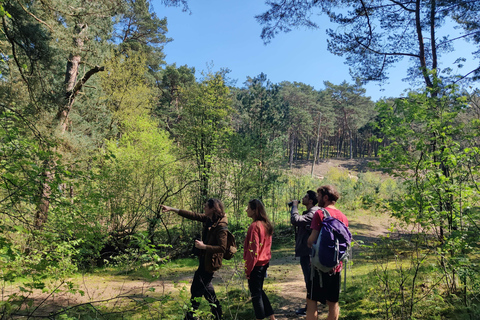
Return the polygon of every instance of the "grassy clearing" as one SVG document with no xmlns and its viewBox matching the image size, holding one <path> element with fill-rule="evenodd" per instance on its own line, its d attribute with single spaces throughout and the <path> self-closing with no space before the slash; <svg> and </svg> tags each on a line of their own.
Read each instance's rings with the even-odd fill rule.
<svg viewBox="0 0 480 320">
<path fill-rule="evenodd" d="M 399 232 L 387 233 L 394 221 L 382 213 L 363 210 L 345 211 L 350 220 L 350 228 L 354 235 L 353 258 L 347 265 L 347 288 L 341 295 L 341 319 L 460 319 L 474 319 L 479 310 L 478 298 L 473 293 L 445 295 L 444 278 L 440 262 L 421 241 L 428 238 Z M 73 275 L 70 280 L 84 295 L 73 293 L 69 295 L 60 292 L 49 297 L 38 311 L 48 314 L 56 313 L 55 319 L 182 319 L 189 306 L 191 280 L 198 264 L 197 258 L 182 258 L 156 266 L 146 265 L 133 268 L 124 266 L 100 268 L 89 273 Z M 272 249 L 272 259 L 265 284 L 265 289 L 276 311 L 278 320 L 294 317 L 293 311 L 304 303 L 304 282 L 298 260 L 294 260 L 294 233 L 287 220 L 277 224 Z M 227 261 L 214 278 L 214 286 L 223 308 L 226 319 L 254 319 L 247 283 L 243 271 L 241 242 L 240 251 L 233 260 Z M 202 319 L 209 319 L 209 304 L 202 298 L 199 314 Z M 38 295 L 35 301 L 39 301 L 45 297 Z M 320 312 L 325 316 L 325 309 Z"/>
</svg>

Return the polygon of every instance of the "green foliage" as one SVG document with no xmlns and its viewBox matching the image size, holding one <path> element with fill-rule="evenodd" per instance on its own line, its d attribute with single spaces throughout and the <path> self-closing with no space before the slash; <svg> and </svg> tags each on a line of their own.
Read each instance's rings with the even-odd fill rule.
<svg viewBox="0 0 480 320">
<path fill-rule="evenodd" d="M 478 204 L 478 178 L 479 140 L 478 94 L 465 98 L 439 83 L 436 70 L 422 73 L 425 79 L 433 79 L 428 91 L 401 100 L 378 103 L 378 118 L 367 122 L 375 115 L 360 83 L 335 85 L 327 81 L 324 92 L 298 82 L 272 84 L 264 74 L 246 80 L 244 88 L 230 88 L 225 84 L 226 71 L 210 73 L 197 82 L 193 67 L 171 65 L 163 68 L 163 45 L 168 42 L 166 21 L 153 14 L 150 1 L 97 1 L 93 2 L 53 0 L 28 2 L 0 0 L 0 73 L 0 257 L 2 289 L 8 285 L 18 289 L 7 292 L 0 303 L 0 318 L 18 313 L 27 314 L 36 308 L 31 297 L 36 289 L 52 295 L 62 291 L 81 294 L 66 278 L 79 269 L 92 270 L 103 263 L 150 281 L 167 279 L 172 269 L 193 273 L 192 259 L 171 261 L 172 257 L 187 257 L 200 224 L 181 220 L 175 213 L 160 210 L 163 203 L 196 210 L 206 198 L 216 196 L 225 201 L 232 231 L 241 243 L 250 222 L 243 209 L 250 198 L 262 198 L 275 225 L 276 255 L 285 255 L 284 245 L 293 246 L 287 203 L 322 184 L 335 184 L 343 194 L 339 206 L 354 213 L 361 210 L 392 211 L 394 216 L 428 236 L 404 241 L 385 240 L 383 251 L 370 252 L 380 266 L 364 276 L 367 298 L 356 292 L 346 298 L 367 310 L 349 310 L 347 317 L 449 318 L 478 310 Z M 385 145 L 379 164 L 398 178 L 367 172 L 358 174 L 338 169 L 329 171 L 322 181 L 283 173 L 287 152 L 291 167 L 298 160 L 310 160 L 316 151 L 320 157 L 373 154 L 380 143 Z M 185 283 L 174 293 L 133 297 L 121 311 L 125 317 L 182 318 L 190 303 Z M 232 278 L 224 279 L 219 294 L 230 318 L 253 318 L 244 284 L 240 253 L 224 265 Z M 355 56 L 368 56 L 360 47 L 343 47 L 351 38 L 342 36 L 331 48 L 348 49 L 349 62 L 361 69 L 353 71 L 384 79 L 384 72 L 372 75 L 377 59 L 351 59 Z M 119 315 L 106 306 L 87 305 L 58 311 L 57 318 L 114 318 Z M 478 4 L 454 4 L 447 14 L 474 35 L 479 26 L 473 22 Z M 303 11 L 335 2 L 285 2 L 286 6 L 306 5 Z M 366 16 L 360 15 L 346 22 L 330 11 L 331 18 L 350 28 Z M 203 304 L 198 316 L 209 317 L 209 306 Z M 160 1 L 168 5 L 186 5 L 186 1 Z M 66 92 L 66 81 L 77 88 Z M 376 7 L 371 10 L 375 18 L 380 17 Z M 397 61 L 388 56 L 384 65 Z M 56 130 L 60 119 L 65 130 Z M 359 4 L 348 0 L 346 4 L 355 7 Z M 351 144 L 362 139 L 355 150 Z M 376 132 L 376 139 L 364 140 Z M 350 139 L 350 152 L 345 146 Z"/>
<path fill-rule="evenodd" d="M 313 140 L 317 140 L 316 135 L 321 128 L 318 128 L 318 118 L 328 118 L 329 111 L 321 101 L 319 93 L 310 86 L 300 83 L 294 82 L 293 84 L 288 82 L 282 82 L 280 85 L 280 95 L 282 96 L 285 110 L 285 126 L 283 130 L 287 131 L 288 138 L 289 156 L 290 167 L 292 166 L 295 155 L 295 146 L 299 143 L 308 143 Z M 325 128 L 334 124 L 332 123 L 327 124 L 323 123 L 321 127 Z M 317 131 L 312 129 L 317 127 Z M 310 153 L 310 148 L 307 152 Z"/>
<path fill-rule="evenodd" d="M 178 123 L 181 122 L 181 118 L 182 106 L 185 104 L 188 97 L 189 88 L 196 84 L 195 75 L 195 68 L 190 68 L 186 65 L 177 68 L 176 64 L 168 65 L 160 72 L 161 79 L 158 83 L 160 94 L 159 100 L 154 110 L 155 116 L 159 118 L 165 128 L 175 136 L 179 134 L 178 129 Z"/>
<path fill-rule="evenodd" d="M 446 295 L 442 284 L 444 276 L 444 272 L 441 261 L 435 257 L 435 240 L 431 235 L 418 233 L 415 229 L 398 234 L 379 238 L 357 250 L 362 253 L 355 258 L 356 273 L 349 279 L 350 283 L 343 295 L 345 306 L 342 310 L 342 316 L 348 319 L 470 319 L 468 311 L 477 308 L 478 302 L 477 294 L 472 292 L 467 295 Z"/>
<path fill-rule="evenodd" d="M 164 200 L 171 196 L 171 190 L 178 182 L 174 180 L 175 174 L 174 149 L 171 141 L 166 133 L 158 129 L 157 124 L 147 116 L 131 117 L 122 123 L 125 132 L 119 140 L 111 140 L 106 142 L 106 151 L 110 156 L 101 167 L 102 173 L 102 179 L 98 185 L 103 191 L 106 201 L 106 205 L 110 212 L 107 218 L 109 229 L 115 234 L 133 234 L 142 230 L 147 222 L 151 223 L 148 228 L 150 240 L 153 240 L 153 233 L 157 224 L 161 218 L 160 207 Z"/>
<path fill-rule="evenodd" d="M 39 132 L 34 130 L 30 132 L 24 130 L 21 125 L 26 120 L 18 114 L 4 108 L 0 118 L 1 125 L 0 134 L 0 169 L 1 173 L 0 196 L 0 213 L 1 217 L 0 230 L 0 264 L 2 268 L 1 281 L 2 291 L 8 286 L 18 289 L 5 294 L 0 306 L 0 312 L 4 318 L 23 309 L 27 312 L 33 310 L 32 301 L 30 297 L 34 290 L 42 290 L 47 293 L 58 291 L 76 292 L 65 279 L 72 273 L 77 271 L 75 257 L 78 253 L 78 248 L 83 241 L 71 237 L 72 225 L 58 223 L 61 216 L 65 220 L 70 219 L 69 210 L 59 206 L 52 213 L 52 218 L 42 231 L 33 229 L 35 201 L 39 186 L 46 179 L 42 174 L 44 170 L 43 164 L 50 159 L 54 154 L 51 150 L 52 143 L 40 136 L 30 136 Z M 57 170 L 54 179 L 49 180 L 49 185 L 52 191 L 52 196 L 58 203 L 62 202 L 61 182 L 70 174 L 62 165 L 60 158 L 57 158 Z M 29 123 L 31 129 L 35 128 Z"/>
<path fill-rule="evenodd" d="M 279 166 L 282 162 L 282 145 L 285 135 L 283 128 L 285 117 L 285 106 L 281 99 L 279 86 L 272 84 L 263 73 L 254 78 L 248 78 L 245 88 L 237 92 L 238 114 L 237 124 L 238 122 L 237 135 L 232 139 L 231 156 L 236 169 L 234 190 L 238 192 L 235 196 L 239 200 L 249 200 L 254 197 L 261 199 L 266 198 L 273 188 L 280 175 Z M 247 186 L 241 189 L 238 183 Z M 248 190 L 246 195 L 242 190 Z"/>
<path fill-rule="evenodd" d="M 179 126 L 179 130 L 183 146 L 195 162 L 199 182 L 199 189 L 200 197 L 195 205 L 200 209 L 200 204 L 207 200 L 209 196 L 209 192 L 210 182 L 214 173 L 213 168 L 214 161 L 221 161 L 223 154 L 228 142 L 229 138 L 232 133 L 231 118 L 233 112 L 229 93 L 229 89 L 225 84 L 221 71 L 214 74 L 207 74 L 204 80 L 195 86 L 189 87 L 188 97 L 182 111 L 182 120 Z"/>
<path fill-rule="evenodd" d="M 30 135 L 29 130 L 22 127 L 24 119 L 18 113 L 8 109 L 2 108 L 0 116 L 1 127 L 0 128 L 0 139 L 1 143 L 0 156 L 1 187 L 0 192 L 2 202 L 0 204 L 3 212 L 11 212 L 12 216 L 17 216 L 21 215 L 25 207 L 33 203 L 43 171 L 43 163 L 49 160 L 53 153 L 49 148 L 51 142 L 47 140 L 39 141 Z M 21 211 L 17 214 L 14 214 L 15 211 Z M 32 124 L 27 122 L 27 126 Z M 20 203 L 20 208 L 16 205 Z"/>
<path fill-rule="evenodd" d="M 475 123 L 466 124 L 458 122 L 459 117 L 464 111 L 464 97 L 458 96 L 453 88 L 446 88 L 440 97 L 430 91 L 421 94 L 410 94 L 409 99 L 397 100 L 393 105 L 384 102 L 378 104 L 381 123 L 378 127 L 391 143 L 381 151 L 380 165 L 404 180 L 406 192 L 390 203 L 393 215 L 406 223 L 415 225 L 421 233 L 436 235 L 429 244 L 438 261 L 440 273 L 444 272 L 442 280 L 444 287 L 439 288 L 438 280 L 431 290 L 438 290 L 440 296 L 457 295 L 468 295 L 477 284 L 468 277 L 475 272 L 476 266 L 472 254 L 478 247 L 478 242 L 471 237 L 479 231 L 478 226 L 469 207 L 478 204 L 478 160 L 476 146 L 465 144 L 466 141 L 475 142 L 478 133 L 465 129 Z M 416 268 L 416 272 L 422 277 L 424 270 Z M 411 291 L 413 297 L 421 293 Z"/>
<path fill-rule="evenodd" d="M 129 118 L 135 118 L 145 115 L 151 109 L 155 91 L 147 81 L 147 64 L 146 66 L 147 57 L 145 53 L 137 53 L 132 51 L 128 51 L 124 54 L 120 54 L 109 59 L 105 64 L 106 72 L 101 74 L 101 81 L 103 90 L 105 95 L 102 99 L 102 103 L 106 105 L 115 120 L 122 122 L 128 121 Z"/>
<path fill-rule="evenodd" d="M 353 150 L 353 145 L 354 133 L 360 128 L 367 124 L 374 114 L 374 105 L 370 98 L 365 96 L 366 91 L 361 85 L 361 81 L 357 79 L 355 85 L 350 85 L 345 81 L 339 85 L 335 85 L 327 81 L 325 83 L 325 98 L 327 99 L 327 103 L 331 105 L 336 123 L 336 127 L 344 131 L 344 136 L 349 138 L 349 150 L 348 154 L 351 159 L 354 157 Z M 339 155 L 343 147 L 339 146 L 337 153 Z"/>
<path fill-rule="evenodd" d="M 480 40 L 476 32 L 480 27 L 476 18 L 480 9 L 478 2 L 438 1 L 423 1 L 404 3 L 394 3 L 384 0 L 373 0 L 366 3 L 352 0 L 340 1 L 331 0 L 323 1 L 276 1 L 268 1 L 269 8 L 266 12 L 256 17 L 259 22 L 264 25 L 261 36 L 267 43 L 280 32 L 288 32 L 294 28 L 300 27 L 319 28 L 320 26 L 313 18 L 319 13 L 325 13 L 337 27 L 327 30 L 329 51 L 336 55 L 345 56 L 345 62 L 351 67 L 350 71 L 355 78 L 360 77 L 362 81 L 383 80 L 388 79 L 388 69 L 406 57 L 410 58 L 412 67 L 408 70 L 410 77 L 423 80 L 426 87 L 433 88 L 436 81 L 435 77 L 440 74 L 440 69 L 442 53 L 451 51 L 457 41 L 467 40 L 478 44 Z M 458 78 L 447 65 L 442 75 L 451 83 L 456 83 Z M 461 28 L 465 32 L 460 36 L 452 34 L 455 28 Z M 458 60 L 452 64 L 452 69 L 460 67 Z M 462 73 L 467 77 L 471 70 L 467 70 Z M 435 70 L 429 74 L 426 70 Z"/>
<path fill-rule="evenodd" d="M 128 55 L 128 52 L 137 52 L 143 54 L 147 60 L 145 64 L 148 68 L 151 74 L 154 78 L 164 63 L 163 45 L 171 40 L 166 38 L 167 28 L 167 18 L 159 19 L 156 14 L 152 9 L 150 0 L 137 0 L 135 1 L 122 1 L 122 7 L 121 14 L 115 27 L 114 36 L 119 42 L 119 51 Z"/>
</svg>

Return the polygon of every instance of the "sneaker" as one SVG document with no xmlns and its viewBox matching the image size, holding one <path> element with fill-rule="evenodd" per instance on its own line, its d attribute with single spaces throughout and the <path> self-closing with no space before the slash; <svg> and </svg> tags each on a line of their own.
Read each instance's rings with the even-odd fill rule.
<svg viewBox="0 0 480 320">
<path fill-rule="evenodd" d="M 298 315 L 306 315 L 306 308 L 301 308 L 299 309 L 298 309 L 294 312 Z"/>
</svg>

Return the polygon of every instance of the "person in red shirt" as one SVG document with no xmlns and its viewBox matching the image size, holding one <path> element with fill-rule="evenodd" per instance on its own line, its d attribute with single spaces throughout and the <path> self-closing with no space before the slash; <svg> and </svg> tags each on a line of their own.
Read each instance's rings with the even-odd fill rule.
<svg viewBox="0 0 480 320">
<path fill-rule="evenodd" d="M 246 210 L 247 214 L 253 221 L 248 229 L 244 244 L 245 273 L 248 280 L 248 284 L 251 296 L 256 319 L 263 319 L 267 317 L 271 320 L 275 320 L 274 312 L 272 307 L 268 298 L 263 290 L 263 284 L 267 271 L 271 257 L 271 250 L 273 227 L 267 216 L 265 208 L 262 202 L 258 199 L 254 199 L 249 202 Z"/>
<path fill-rule="evenodd" d="M 313 281 L 310 279 L 307 291 L 307 320 L 317 320 L 318 314 L 317 305 L 317 301 L 328 305 L 328 315 L 327 320 L 337 320 L 339 316 L 339 302 L 340 285 L 341 281 L 340 276 L 340 272 L 342 269 L 342 264 L 341 262 L 333 272 L 327 273 L 320 272 L 316 270 L 310 270 L 314 273 Z M 335 207 L 335 202 L 339 199 L 340 195 L 334 186 L 326 185 L 318 188 L 317 193 L 318 201 L 318 205 L 324 208 L 329 213 L 331 217 L 338 219 L 348 227 L 348 220 L 344 214 Z M 312 232 L 307 242 L 308 247 L 312 247 L 317 240 L 321 230 L 324 217 L 323 210 L 317 210 L 313 217 L 311 226 Z M 322 286 L 320 286 L 320 276 L 322 280 Z"/>
</svg>

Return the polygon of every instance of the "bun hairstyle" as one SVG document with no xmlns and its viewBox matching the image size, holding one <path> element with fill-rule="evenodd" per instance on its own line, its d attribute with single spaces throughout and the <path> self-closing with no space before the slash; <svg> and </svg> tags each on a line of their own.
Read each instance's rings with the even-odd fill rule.
<svg viewBox="0 0 480 320">
<path fill-rule="evenodd" d="M 327 195 L 330 202 L 335 202 L 340 198 L 340 194 L 333 185 L 325 185 L 320 187 L 317 190 L 318 194 L 320 194 L 323 196 Z"/>
<path fill-rule="evenodd" d="M 224 206 L 221 200 L 215 198 L 211 198 L 207 200 L 207 206 L 211 209 L 213 209 L 213 214 L 215 219 L 222 218 L 226 215 L 225 214 Z"/>
<path fill-rule="evenodd" d="M 273 226 L 270 221 L 266 213 L 265 207 L 261 201 L 257 199 L 253 199 L 249 201 L 248 205 L 250 209 L 254 211 L 253 221 L 261 221 L 264 225 L 266 229 L 266 231 L 268 235 L 272 235 L 273 233 Z"/>
</svg>

